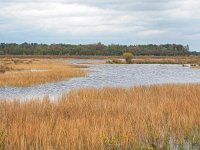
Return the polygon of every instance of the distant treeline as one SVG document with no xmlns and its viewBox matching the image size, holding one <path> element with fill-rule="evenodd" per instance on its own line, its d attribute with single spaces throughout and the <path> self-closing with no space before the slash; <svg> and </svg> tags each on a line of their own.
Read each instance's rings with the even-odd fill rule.
<svg viewBox="0 0 200 150">
<path fill-rule="evenodd" d="M 177 44 L 171 44 L 155 45 L 151 44 L 147 45 L 129 45 L 131 46 L 123 45 L 118 45 L 114 44 L 110 45 L 105 45 L 100 43 L 94 44 L 82 45 L 60 44 L 54 44 L 48 45 L 48 44 L 26 43 L 19 44 L 11 43 L 9 44 L 5 43 L 1 43 L 0 46 L 0 55 L 89 55 L 114 56 L 119 56 L 123 54 L 125 52 L 131 52 L 135 55 L 148 55 L 163 56 L 167 56 L 188 55 L 196 55 L 200 53 L 196 52 L 190 52 L 189 49 L 189 45 L 185 46 Z"/>
</svg>

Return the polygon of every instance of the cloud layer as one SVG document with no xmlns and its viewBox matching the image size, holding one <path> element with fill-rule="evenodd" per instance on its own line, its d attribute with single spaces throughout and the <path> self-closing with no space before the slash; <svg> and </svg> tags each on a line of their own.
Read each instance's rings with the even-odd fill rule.
<svg viewBox="0 0 200 150">
<path fill-rule="evenodd" d="M 41 2 L 38 0 L 4 0 L 0 2 L 0 42 L 34 42 L 51 43 L 55 42 L 72 43 L 88 43 L 100 41 L 106 44 L 114 43 L 127 44 L 137 44 L 160 43 L 172 43 L 191 44 L 191 50 L 200 50 L 200 44 L 197 42 L 200 37 L 200 1 L 198 0 L 139 0 L 86 0 L 44 0 Z"/>
</svg>

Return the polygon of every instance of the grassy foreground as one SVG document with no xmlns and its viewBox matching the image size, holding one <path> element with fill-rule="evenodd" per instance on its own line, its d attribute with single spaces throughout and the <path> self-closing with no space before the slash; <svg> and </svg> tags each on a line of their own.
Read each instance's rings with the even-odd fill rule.
<svg viewBox="0 0 200 150">
<path fill-rule="evenodd" d="M 0 100 L 0 149 L 88 149 L 175 149 L 178 145 L 181 150 L 187 142 L 196 148 L 200 143 L 200 84 L 194 84 L 192 85 L 162 85 L 137 87 L 128 89 L 120 88 L 84 89 L 72 91 L 57 101 L 51 102 L 47 97 L 43 100 L 34 100 L 23 102 L 17 101 L 10 101 Z"/>
<path fill-rule="evenodd" d="M 61 59 L 44 59 L 24 58 L 3 58 L 1 59 L 0 60 L 0 86 L 28 86 L 36 84 L 41 84 L 49 82 L 64 80 L 69 78 L 83 76 L 87 73 L 85 71 L 80 69 L 79 66 L 74 66 L 69 64 L 65 62 Z"/>
</svg>

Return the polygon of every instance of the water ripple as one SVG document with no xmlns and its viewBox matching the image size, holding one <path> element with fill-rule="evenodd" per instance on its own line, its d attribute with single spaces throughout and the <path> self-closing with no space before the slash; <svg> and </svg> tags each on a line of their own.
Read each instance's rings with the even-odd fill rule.
<svg viewBox="0 0 200 150">
<path fill-rule="evenodd" d="M 44 84 L 35 86 L 27 87 L 0 87 L 0 98 L 5 98 L 10 99 L 17 98 L 22 99 L 41 98 L 47 95 L 49 95 L 50 98 L 55 99 L 63 93 L 67 92 L 75 88 L 92 87 L 114 87 L 118 86 L 123 87 L 128 87 L 138 85 L 145 85 L 167 83 L 200 83 L 200 69 L 192 69 L 188 67 L 183 67 L 180 65 L 143 64 L 134 64 L 130 65 L 126 64 L 119 65 L 109 64 L 92 64 L 86 69 L 93 70 L 87 77 L 73 78 L 69 80 L 65 81 Z M 75 64 L 78 63 L 91 62 L 91 60 L 81 60 L 73 59 L 68 61 Z M 98 62 L 101 60 L 93 60 L 93 62 Z M 100 61 L 105 61 L 104 59 Z"/>
</svg>

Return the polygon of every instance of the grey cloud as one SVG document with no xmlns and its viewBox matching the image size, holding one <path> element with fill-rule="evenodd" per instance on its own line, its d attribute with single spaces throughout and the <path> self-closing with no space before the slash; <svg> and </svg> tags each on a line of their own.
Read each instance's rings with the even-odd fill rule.
<svg viewBox="0 0 200 150">
<path fill-rule="evenodd" d="M 29 39 L 33 40 L 36 34 L 45 38 L 43 40 L 47 42 L 44 35 L 55 35 L 55 38 L 47 38 L 49 39 L 57 41 L 58 39 L 62 41 L 66 40 L 73 41 L 91 42 L 92 41 L 119 42 L 130 44 L 134 42 L 146 43 L 151 42 L 159 43 L 168 42 L 176 42 L 184 44 L 191 43 L 194 47 L 190 46 L 196 50 L 200 48 L 200 44 L 197 48 L 197 39 L 199 38 L 200 28 L 199 30 L 200 22 L 200 9 L 199 11 L 200 1 L 196 0 L 181 0 L 183 1 L 175 0 L 43 0 L 41 3 L 41 0 L 1 0 L 0 5 L 0 35 L 4 35 L 9 31 L 17 31 L 15 32 L 9 32 L 10 36 L 17 37 L 17 35 L 28 33 L 28 35 L 34 35 Z M 30 31 L 23 30 L 21 27 L 30 29 Z M 81 36 L 83 40 L 79 40 Z M 37 32 L 37 34 L 33 33 L 31 32 Z"/>
</svg>

